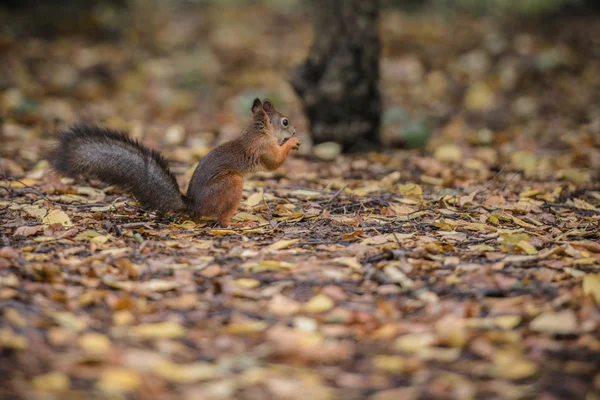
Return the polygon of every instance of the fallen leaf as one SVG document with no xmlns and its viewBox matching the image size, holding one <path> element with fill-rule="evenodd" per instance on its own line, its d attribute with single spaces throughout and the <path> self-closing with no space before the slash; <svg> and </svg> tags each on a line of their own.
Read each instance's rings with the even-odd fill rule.
<svg viewBox="0 0 600 400">
<path fill-rule="evenodd" d="M 102 370 L 97 386 L 101 391 L 109 393 L 126 393 L 135 391 L 141 384 L 141 378 L 138 373 L 129 369 L 113 367 Z"/>
<path fill-rule="evenodd" d="M 111 342 L 107 336 L 99 333 L 87 333 L 79 338 L 79 345 L 81 349 L 88 353 L 95 354 L 103 354 L 107 352 L 111 346 Z"/>
<path fill-rule="evenodd" d="M 299 239 L 293 239 L 289 240 L 280 240 L 268 246 L 269 249 L 274 250 L 280 250 L 288 248 L 297 243 L 301 240 Z"/>
<path fill-rule="evenodd" d="M 235 285 L 241 288 L 248 289 L 253 289 L 259 286 L 260 286 L 260 282 L 254 279 L 245 278 L 241 278 L 234 281 L 233 282 Z"/>
<path fill-rule="evenodd" d="M 448 162 L 454 162 L 459 161 L 463 158 L 463 153 L 460 147 L 456 145 L 452 144 L 445 144 L 447 145 L 442 145 L 435 149 L 434 157 L 438 160 Z"/>
<path fill-rule="evenodd" d="M 600 273 L 595 274 L 586 274 L 583 279 L 582 285 L 584 294 L 586 295 L 590 295 L 595 299 L 596 304 L 600 305 Z"/>
<path fill-rule="evenodd" d="M 522 249 L 526 254 L 530 255 L 534 255 L 538 253 L 537 249 L 527 241 L 521 240 L 515 245 L 518 247 Z"/>
<path fill-rule="evenodd" d="M 64 212 L 60 210 L 54 210 L 50 211 L 44 218 L 43 216 L 42 222 L 46 225 L 51 225 L 56 223 L 64 226 L 65 227 L 72 227 L 73 225 L 68 215 Z"/>
<path fill-rule="evenodd" d="M 218 367 L 212 364 L 204 362 L 198 362 L 187 364 L 178 364 L 165 360 L 157 363 L 153 366 L 152 371 L 154 374 L 167 380 L 176 383 L 189 383 L 203 381 L 217 378 L 220 374 Z"/>
<path fill-rule="evenodd" d="M 164 321 L 166 322 L 149 323 L 131 327 L 130 332 L 131 335 L 136 337 L 154 339 L 174 339 L 183 337 L 186 333 L 186 329 L 176 322 Z"/>
<path fill-rule="evenodd" d="M 261 189 L 261 191 L 251 194 L 245 202 L 247 206 L 251 207 L 258 206 L 256 205 L 263 203 L 264 193 Z"/>
<path fill-rule="evenodd" d="M 426 348 L 432 346 L 435 342 L 435 338 L 433 334 L 429 333 L 415 333 L 413 334 L 407 334 L 399 337 L 395 342 L 394 347 L 398 350 L 405 352 L 413 353 L 421 351 Z"/>
<path fill-rule="evenodd" d="M 550 311 L 540 314 L 530 322 L 529 326 L 532 330 L 549 334 L 567 334 L 576 332 L 578 323 L 577 318 L 573 310 L 566 310 L 557 312 Z"/>
<path fill-rule="evenodd" d="M 26 237 L 34 235 L 39 232 L 43 229 L 43 226 L 39 225 L 35 225 L 37 226 L 22 226 L 16 229 L 14 233 L 14 236 L 19 236 Z"/>
<path fill-rule="evenodd" d="M 304 304 L 303 309 L 305 312 L 314 313 L 320 313 L 325 312 L 331 310 L 335 306 L 335 302 L 327 296 L 323 294 L 318 294 L 311 299 L 306 303 Z"/>
<path fill-rule="evenodd" d="M 57 392 L 69 390 L 71 387 L 71 381 L 69 377 L 65 374 L 61 372 L 51 372 L 44 374 L 35 376 L 32 380 L 32 385 L 35 390 L 42 392 Z"/>
</svg>

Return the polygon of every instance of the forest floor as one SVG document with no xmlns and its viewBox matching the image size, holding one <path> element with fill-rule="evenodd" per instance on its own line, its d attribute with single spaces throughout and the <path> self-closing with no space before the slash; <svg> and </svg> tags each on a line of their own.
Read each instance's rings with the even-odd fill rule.
<svg viewBox="0 0 600 400">
<path fill-rule="evenodd" d="M 117 41 L 71 33 L 48 39 L 4 31 L 0 36 L 0 104 L 3 115 L 0 155 L 0 398 L 5 399 L 391 399 L 600 399 L 600 24 L 597 17 L 569 17 L 525 25 L 464 16 L 410 15 L 391 9 L 382 14 L 382 86 L 385 108 L 383 135 L 387 143 L 410 145 L 432 135 L 425 148 L 348 156 L 337 155 L 334 145 L 311 148 L 300 106 L 287 82 L 291 68 L 304 57 L 311 41 L 306 13 L 265 7 L 156 10 L 139 7 Z M 246 122 L 253 97 L 271 96 L 277 108 L 291 118 L 304 142 L 300 154 L 290 157 L 278 172 L 256 174 L 246 179 L 241 209 L 234 219 L 248 227 L 222 230 L 209 223 L 163 219 L 139 211 L 128 195 L 97 182 L 50 179 L 46 157 L 56 131 L 75 122 L 93 122 L 124 130 L 167 155 L 183 189 L 198 159 L 217 143 L 235 136 Z"/>
</svg>

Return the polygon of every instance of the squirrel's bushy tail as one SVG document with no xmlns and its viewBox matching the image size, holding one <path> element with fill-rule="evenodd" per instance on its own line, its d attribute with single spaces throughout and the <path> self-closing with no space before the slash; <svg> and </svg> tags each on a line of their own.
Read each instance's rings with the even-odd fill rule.
<svg viewBox="0 0 600 400">
<path fill-rule="evenodd" d="M 181 193 L 175 177 L 170 171 L 164 158 L 156 151 L 145 147 L 122 132 L 93 126 L 78 125 L 61 132 L 58 144 L 52 153 L 50 161 L 53 168 L 61 174 L 74 178 L 78 176 L 99 179 L 106 183 L 115 185 L 131 193 L 141 205 L 145 209 L 163 214 L 185 212 L 187 208 L 186 198 Z"/>
</svg>

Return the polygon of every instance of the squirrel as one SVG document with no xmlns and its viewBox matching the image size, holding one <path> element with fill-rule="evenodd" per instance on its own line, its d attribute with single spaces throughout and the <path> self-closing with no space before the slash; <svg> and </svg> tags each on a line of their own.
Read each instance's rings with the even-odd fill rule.
<svg viewBox="0 0 600 400">
<path fill-rule="evenodd" d="M 251 107 L 252 118 L 238 138 L 215 147 L 199 162 L 190 181 L 187 194 L 181 193 L 175 177 L 169 169 L 166 161 L 158 151 L 146 147 L 122 132 L 95 126 L 76 125 L 60 133 L 58 143 L 49 158 L 52 169 L 62 175 L 74 178 L 78 176 L 98 179 L 106 183 L 117 186 L 133 195 L 143 208 L 161 215 L 185 215 L 193 218 L 204 217 L 215 217 L 221 226 L 231 226 L 230 220 L 237 210 L 242 197 L 243 176 L 251 172 L 275 170 L 283 163 L 291 150 L 297 150 L 301 144 L 289 119 L 277 111 L 269 98 L 262 101 L 256 97 Z"/>
</svg>

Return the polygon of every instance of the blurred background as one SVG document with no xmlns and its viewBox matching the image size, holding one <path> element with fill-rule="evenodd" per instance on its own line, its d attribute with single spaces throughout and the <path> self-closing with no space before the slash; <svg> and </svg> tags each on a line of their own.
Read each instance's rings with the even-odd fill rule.
<svg viewBox="0 0 600 400">
<path fill-rule="evenodd" d="M 76 122 L 92 122 L 128 131 L 154 145 L 176 150 L 172 158 L 186 160 L 190 153 L 201 156 L 211 145 L 236 136 L 247 120 L 252 98 L 270 96 L 278 109 L 290 117 L 306 143 L 302 150 L 310 152 L 310 122 L 290 81 L 295 68 L 305 60 L 315 36 L 312 22 L 316 7 L 330 7 L 334 2 L 308 2 L 297 0 L 178 0 L 82 0 L 1 0 L 0 5 L 0 114 L 2 118 L 1 153 L 5 158 L 3 167 L 15 171 L 44 157 L 44 143 L 59 129 Z M 378 26 L 381 43 L 379 87 L 381 91 L 379 141 L 387 148 L 424 148 L 431 152 L 446 142 L 495 147 L 489 157 L 509 157 L 517 150 L 541 149 L 552 157 L 577 147 L 565 162 L 576 167 L 599 168 L 586 149 L 600 144 L 600 9 L 595 1 L 575 0 L 385 0 L 379 4 Z"/>
</svg>

